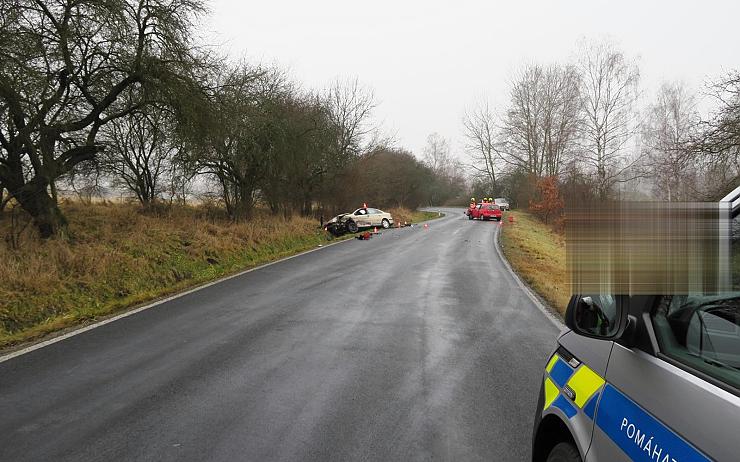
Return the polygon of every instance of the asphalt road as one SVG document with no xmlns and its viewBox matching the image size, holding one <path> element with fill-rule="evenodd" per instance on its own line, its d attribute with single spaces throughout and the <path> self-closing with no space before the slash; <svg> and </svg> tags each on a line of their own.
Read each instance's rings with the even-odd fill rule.
<svg viewBox="0 0 740 462">
<path fill-rule="evenodd" d="M 500 260 L 495 248 L 496 222 L 469 222 L 459 210 L 445 210 L 449 215 L 422 227 L 389 230 L 372 240 L 341 243 L 242 275 L 7 361 L 0 364 L 0 461 L 223 461 L 478 460 L 513 461 L 529 459 L 532 421 L 544 364 L 559 331 L 527 297 Z"/>
</svg>

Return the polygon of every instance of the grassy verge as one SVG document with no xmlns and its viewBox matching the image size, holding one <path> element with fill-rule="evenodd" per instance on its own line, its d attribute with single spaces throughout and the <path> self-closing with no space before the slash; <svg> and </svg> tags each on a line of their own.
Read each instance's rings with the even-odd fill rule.
<svg viewBox="0 0 740 462">
<path fill-rule="evenodd" d="M 176 208 L 155 214 L 144 213 L 136 206 L 109 203 L 86 205 L 68 202 L 63 208 L 70 222 L 71 240 L 42 242 L 26 232 L 15 249 L 0 243 L 0 350 L 44 337 L 53 332 L 91 323 L 125 310 L 243 270 L 311 249 L 334 240 L 320 228 L 317 221 L 300 217 L 285 219 L 260 213 L 250 222 L 235 224 L 206 209 L 186 207 Z M 402 209 L 397 212 L 415 222 L 430 218 L 430 212 L 412 212 Z M 0 218 L 0 235 L 10 235 L 10 217 Z"/>
<path fill-rule="evenodd" d="M 404 221 L 410 223 L 418 223 L 424 221 L 432 220 L 440 217 L 439 212 L 419 211 L 410 211 L 406 209 L 400 209 L 396 208 L 389 211 L 392 215 L 396 223 L 403 223 Z"/>
<path fill-rule="evenodd" d="M 519 211 L 513 211 L 508 213 L 514 216 L 514 223 L 510 225 L 507 221 L 502 229 L 501 242 L 503 252 L 513 268 L 526 283 L 554 308 L 563 315 L 570 297 L 567 285 L 565 243 L 564 237 L 528 213 Z"/>
</svg>

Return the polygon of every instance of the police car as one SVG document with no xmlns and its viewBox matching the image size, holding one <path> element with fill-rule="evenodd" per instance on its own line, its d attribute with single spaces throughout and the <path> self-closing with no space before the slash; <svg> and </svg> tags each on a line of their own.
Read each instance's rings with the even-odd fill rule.
<svg viewBox="0 0 740 462">
<path fill-rule="evenodd" d="M 740 214 L 740 192 L 739 188 L 719 202 L 721 213 L 726 214 L 727 239 L 720 243 L 720 259 L 729 256 L 724 274 L 730 282 L 729 290 L 713 294 L 634 296 L 599 294 L 581 294 L 571 297 L 565 318 L 568 329 L 559 337 L 557 348 L 545 366 L 533 432 L 533 461 L 566 462 L 656 461 L 661 462 L 710 461 L 740 461 Z"/>
</svg>

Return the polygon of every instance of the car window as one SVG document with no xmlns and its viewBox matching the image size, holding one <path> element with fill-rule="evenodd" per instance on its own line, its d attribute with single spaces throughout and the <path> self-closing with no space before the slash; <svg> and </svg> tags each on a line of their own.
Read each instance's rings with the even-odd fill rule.
<svg viewBox="0 0 740 462">
<path fill-rule="evenodd" d="M 363 215 L 367 214 L 367 209 L 358 209 L 355 213 L 355 215 Z"/>
<path fill-rule="evenodd" d="M 731 226 L 730 231 L 730 263 L 731 285 L 733 291 L 740 291 L 740 215 L 736 215 L 730 223 Z"/>
<path fill-rule="evenodd" d="M 696 295 L 667 296 L 662 298 L 652 316 L 661 351 L 665 355 L 691 368 L 699 371 L 736 388 L 740 389 L 740 291 L 736 293 L 712 296 Z"/>
<path fill-rule="evenodd" d="M 731 223 L 730 267 L 731 287 L 728 292 L 717 294 L 695 294 L 666 296 L 661 298 L 652 316 L 661 351 L 665 355 L 689 367 L 740 390 L 740 216 L 735 216 Z"/>
<path fill-rule="evenodd" d="M 368 214 L 378 214 L 380 213 L 379 210 L 372 208 L 367 208 Z"/>
</svg>

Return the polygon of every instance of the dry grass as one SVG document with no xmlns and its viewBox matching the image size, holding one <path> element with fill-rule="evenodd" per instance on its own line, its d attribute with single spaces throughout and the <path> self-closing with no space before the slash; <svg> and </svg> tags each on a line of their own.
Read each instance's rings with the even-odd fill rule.
<svg viewBox="0 0 740 462">
<path fill-rule="evenodd" d="M 40 337 L 50 332 L 89 322 L 132 306 L 260 264 L 315 247 L 328 239 L 316 221 L 299 217 L 285 220 L 261 214 L 248 223 L 235 224 L 203 208 L 184 207 L 144 214 L 137 206 L 109 203 L 86 205 L 67 203 L 62 207 L 70 222 L 71 240 L 41 242 L 28 231 L 22 236 L 18 249 L 11 249 L 4 242 L 0 244 L 0 348 Z M 0 235 L 7 236 L 10 226 L 8 216 L 0 219 Z"/>
<path fill-rule="evenodd" d="M 411 223 L 418 223 L 424 221 L 440 218 L 438 212 L 414 211 L 404 208 L 392 208 L 387 211 L 392 215 L 394 222 L 403 224 L 404 222 Z"/>
<path fill-rule="evenodd" d="M 504 254 L 516 272 L 544 299 L 561 314 L 565 312 L 570 296 L 567 284 L 565 244 L 565 238 L 530 214 L 519 211 L 508 212 L 516 218 L 512 226 L 507 222 L 502 230 L 501 242 Z"/>
</svg>

